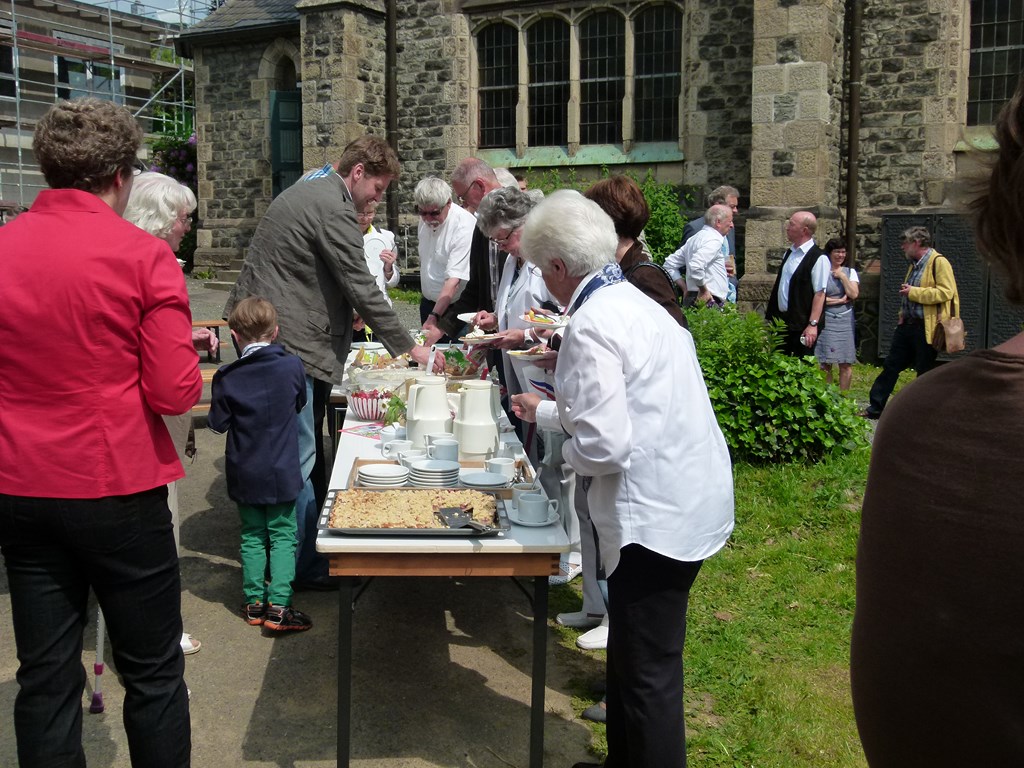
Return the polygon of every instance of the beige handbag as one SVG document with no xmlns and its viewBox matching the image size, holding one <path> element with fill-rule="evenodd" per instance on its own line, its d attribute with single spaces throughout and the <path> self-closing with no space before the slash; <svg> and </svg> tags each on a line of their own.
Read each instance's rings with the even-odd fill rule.
<svg viewBox="0 0 1024 768">
<path fill-rule="evenodd" d="M 966 333 L 962 319 L 958 316 L 956 299 L 954 298 L 951 309 L 953 314 L 949 317 L 943 319 L 941 306 L 938 310 L 937 322 L 932 341 L 933 347 L 940 352 L 955 353 L 964 350 Z"/>
</svg>

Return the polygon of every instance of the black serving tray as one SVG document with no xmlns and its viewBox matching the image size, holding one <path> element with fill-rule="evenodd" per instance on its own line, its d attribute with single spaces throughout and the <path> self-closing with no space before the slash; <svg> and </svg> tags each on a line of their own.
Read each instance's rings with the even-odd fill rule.
<svg viewBox="0 0 1024 768">
<path fill-rule="evenodd" d="M 343 489 L 329 489 L 318 520 L 318 529 L 333 535 L 348 536 L 450 537 L 462 538 L 471 537 L 493 537 L 501 535 L 510 530 L 511 526 L 505 507 L 506 500 L 497 493 L 485 491 L 478 491 L 496 499 L 497 525 L 482 531 L 470 527 L 456 528 L 439 527 L 433 528 L 329 528 L 330 513 L 337 493 Z M 402 488 L 358 489 L 374 493 L 395 490 L 432 490 L 413 486 L 409 486 Z M 450 490 L 468 490 L 464 488 L 453 488 Z"/>
</svg>

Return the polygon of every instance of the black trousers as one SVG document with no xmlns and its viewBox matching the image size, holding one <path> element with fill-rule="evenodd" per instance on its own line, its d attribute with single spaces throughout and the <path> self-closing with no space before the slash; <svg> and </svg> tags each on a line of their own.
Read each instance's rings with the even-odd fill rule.
<svg viewBox="0 0 1024 768">
<path fill-rule="evenodd" d="M 881 414 L 897 382 L 900 373 L 910 367 L 914 368 L 919 377 L 934 367 L 938 352 L 925 338 L 925 328 L 923 322 L 897 324 L 888 354 L 884 362 L 882 371 L 877 377 L 870 390 L 870 404 L 868 410 L 871 415 L 876 416 Z"/>
<path fill-rule="evenodd" d="M 621 550 L 619 563 L 608 580 L 609 612 L 609 634 L 607 650 L 607 730 L 608 752 L 605 768 L 683 768 L 686 764 L 683 698 L 683 653 L 689 592 L 702 564 L 675 560 L 656 553 L 638 544 L 629 544 Z"/>
<path fill-rule="evenodd" d="M 808 347 L 800 342 L 800 338 L 803 334 L 803 329 L 795 330 L 787 330 L 784 335 L 781 351 L 789 356 L 802 357 L 813 354 L 813 347 Z"/>
</svg>

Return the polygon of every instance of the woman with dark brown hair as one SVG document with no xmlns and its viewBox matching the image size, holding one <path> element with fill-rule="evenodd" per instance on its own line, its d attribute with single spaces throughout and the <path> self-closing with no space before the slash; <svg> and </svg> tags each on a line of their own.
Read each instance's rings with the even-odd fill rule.
<svg viewBox="0 0 1024 768">
<path fill-rule="evenodd" d="M 1024 454 L 1019 447 L 1024 428 L 1024 333 L 991 349 L 981 350 L 939 368 L 907 385 L 884 411 L 876 432 L 863 509 L 857 564 L 857 599 L 851 648 L 851 677 L 854 707 L 864 752 L 872 768 L 915 766 L 1006 766 L 1024 764 L 1024 621 L 1020 620 L 1024 596 L 1021 562 L 1024 557 L 1024 514 L 1009 485 L 1024 477 Z M 1005 280 L 1007 298 L 1016 303 L 1024 303 L 1024 261 L 1020 249 L 1024 223 L 1024 78 L 997 120 L 998 151 L 989 178 L 972 203 L 979 249 Z"/>
<path fill-rule="evenodd" d="M 815 354 L 829 384 L 833 381 L 832 366 L 837 363 L 839 370 L 839 386 L 842 391 L 849 390 L 852 382 L 853 365 L 856 361 L 855 318 L 853 303 L 859 295 L 859 276 L 848 260 L 848 255 L 845 239 L 835 236 L 826 243 L 823 250 L 830 258 L 831 270 L 826 287 L 824 312 L 826 319 L 815 346 Z"/>
<path fill-rule="evenodd" d="M 650 209 L 641 189 L 629 176 L 617 175 L 597 182 L 584 192 L 585 197 L 597 203 L 613 220 L 619 241 L 616 258 L 626 279 L 666 310 L 680 326 L 687 328 L 687 323 L 678 302 L 673 282 L 661 266 L 651 261 L 641 241 L 641 234 L 650 217 Z"/>
</svg>

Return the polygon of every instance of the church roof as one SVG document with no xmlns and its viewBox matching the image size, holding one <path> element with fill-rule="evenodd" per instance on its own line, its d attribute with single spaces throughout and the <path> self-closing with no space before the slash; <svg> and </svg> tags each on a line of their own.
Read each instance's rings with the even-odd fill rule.
<svg viewBox="0 0 1024 768">
<path fill-rule="evenodd" d="M 179 38 L 179 47 L 185 55 L 189 55 L 188 50 L 193 45 L 210 38 L 217 38 L 226 35 L 267 30 L 298 24 L 299 16 L 295 6 L 295 0 L 228 0 L 223 5 L 198 23 L 184 31 Z"/>
</svg>

